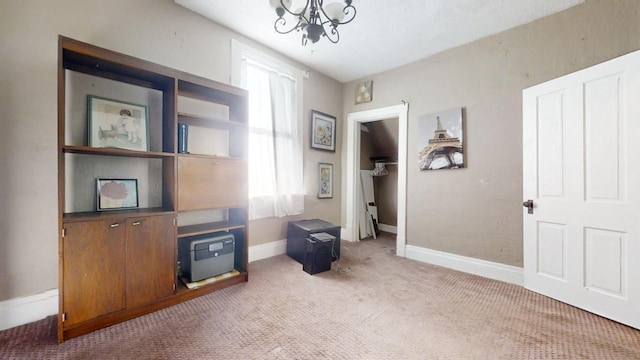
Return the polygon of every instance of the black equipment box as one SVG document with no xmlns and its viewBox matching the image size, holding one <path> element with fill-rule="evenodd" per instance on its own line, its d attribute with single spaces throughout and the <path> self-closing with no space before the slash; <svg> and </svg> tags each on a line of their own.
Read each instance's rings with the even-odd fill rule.
<svg viewBox="0 0 640 360">
<path fill-rule="evenodd" d="M 341 230 L 340 226 L 335 225 L 323 220 L 317 219 L 310 219 L 291 222 L 288 223 L 287 234 L 287 242 L 286 247 L 287 255 L 299 262 L 303 263 L 306 250 L 306 242 L 310 235 L 314 233 L 318 233 L 322 232 L 327 233 L 335 238 L 333 245 L 331 260 L 334 261 L 340 258 L 340 234 Z"/>
<path fill-rule="evenodd" d="M 303 263 L 303 270 L 311 275 L 322 272 L 331 270 L 332 254 L 333 248 L 336 238 L 330 234 L 322 232 L 323 233 L 316 233 L 310 234 L 306 241 Z"/>
<path fill-rule="evenodd" d="M 195 282 L 204 279 L 213 277 L 233 270 L 234 266 L 235 238 L 233 234 L 225 232 L 219 232 L 210 234 L 202 235 L 180 239 L 179 253 L 180 263 L 180 269 L 183 275 L 191 282 Z"/>
</svg>

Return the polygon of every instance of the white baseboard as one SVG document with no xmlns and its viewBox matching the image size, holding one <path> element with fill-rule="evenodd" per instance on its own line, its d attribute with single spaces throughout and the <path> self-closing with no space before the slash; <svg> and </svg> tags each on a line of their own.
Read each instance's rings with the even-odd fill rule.
<svg viewBox="0 0 640 360">
<path fill-rule="evenodd" d="M 351 235 L 347 228 L 341 228 L 341 240 L 352 242 L 355 241 L 351 239 Z"/>
<path fill-rule="evenodd" d="M 505 282 L 523 286 L 524 282 L 524 275 L 523 268 L 492 262 L 453 254 L 419 247 L 407 244 L 405 252 L 407 258 L 431 264 L 445 267 Z"/>
<path fill-rule="evenodd" d="M 29 296 L 14 298 L 0 302 L 0 331 L 33 322 L 58 313 L 58 289 L 53 289 L 41 293 Z"/>
<path fill-rule="evenodd" d="M 382 231 L 388 232 L 390 233 L 397 234 L 397 226 L 388 225 L 386 224 L 378 224 L 378 228 Z"/>
<path fill-rule="evenodd" d="M 248 247 L 248 261 L 251 262 L 275 256 L 287 253 L 286 252 L 286 239 L 282 240 L 279 240 L 263 244 Z"/>
</svg>

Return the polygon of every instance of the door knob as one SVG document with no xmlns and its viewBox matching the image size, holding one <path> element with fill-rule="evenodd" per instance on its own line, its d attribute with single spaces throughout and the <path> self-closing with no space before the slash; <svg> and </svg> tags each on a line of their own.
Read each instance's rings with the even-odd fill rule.
<svg viewBox="0 0 640 360">
<path fill-rule="evenodd" d="M 527 200 L 523 202 L 523 206 L 528 208 L 528 214 L 533 214 L 533 210 L 534 204 L 533 200 Z"/>
</svg>

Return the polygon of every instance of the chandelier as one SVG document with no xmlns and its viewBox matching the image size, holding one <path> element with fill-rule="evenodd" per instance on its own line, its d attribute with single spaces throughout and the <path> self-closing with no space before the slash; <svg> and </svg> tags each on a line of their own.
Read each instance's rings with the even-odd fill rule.
<svg viewBox="0 0 640 360">
<path fill-rule="evenodd" d="M 344 4 L 335 1 L 331 2 L 322 0 L 306 0 L 306 5 L 295 10 L 292 10 L 292 0 L 270 0 L 270 4 L 275 10 L 278 17 L 274 23 L 274 27 L 277 33 L 286 34 L 295 30 L 302 31 L 302 45 L 305 46 L 310 39 L 314 44 L 323 36 L 333 43 L 337 43 L 339 40 L 338 25 L 343 25 L 349 23 L 355 18 L 356 10 L 351 4 L 353 0 L 345 0 Z M 293 21 L 293 26 L 288 25 L 287 18 Z"/>
</svg>

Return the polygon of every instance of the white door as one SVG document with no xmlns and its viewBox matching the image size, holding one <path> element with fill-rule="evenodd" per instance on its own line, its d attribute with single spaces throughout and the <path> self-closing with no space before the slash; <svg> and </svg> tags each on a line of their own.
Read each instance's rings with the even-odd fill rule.
<svg viewBox="0 0 640 360">
<path fill-rule="evenodd" d="M 523 93 L 523 200 L 533 200 L 533 214 L 529 214 L 527 208 L 523 208 L 524 252 L 524 284 L 529 289 L 636 328 L 640 328 L 640 52 L 636 52 L 527 89 Z"/>
</svg>

